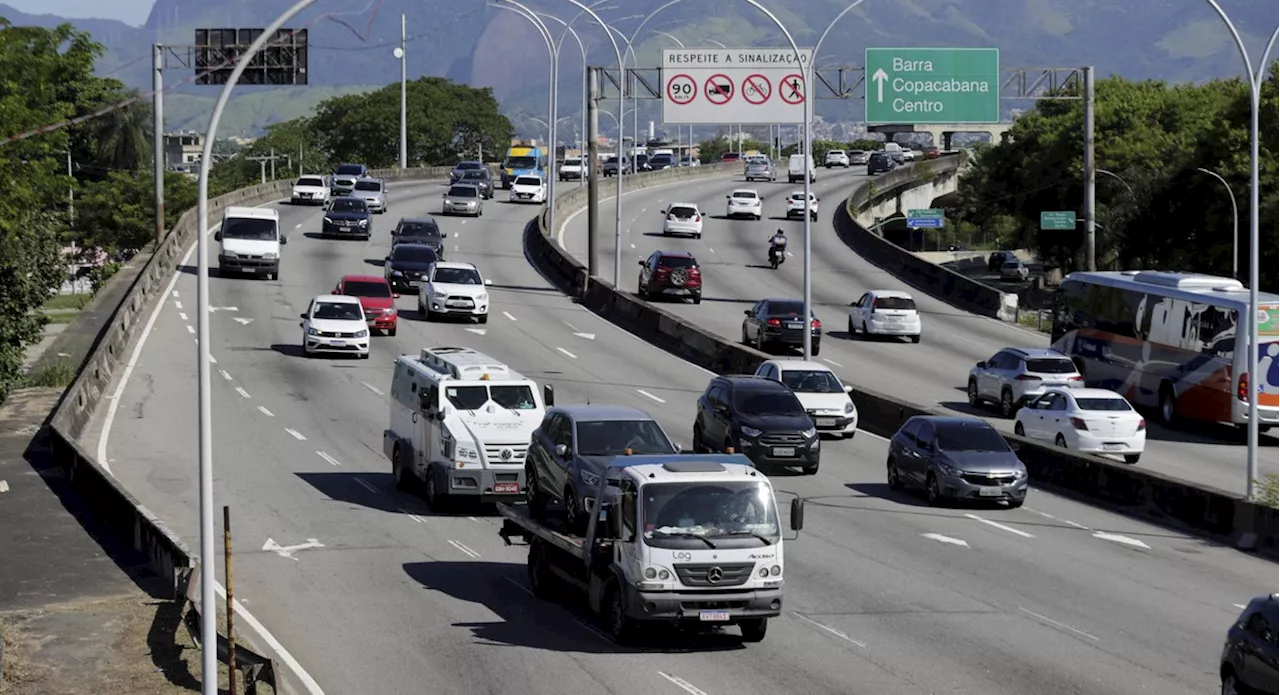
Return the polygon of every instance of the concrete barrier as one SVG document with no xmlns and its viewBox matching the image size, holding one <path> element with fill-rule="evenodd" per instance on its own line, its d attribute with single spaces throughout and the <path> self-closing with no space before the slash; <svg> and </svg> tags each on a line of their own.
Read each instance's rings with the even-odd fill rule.
<svg viewBox="0 0 1280 695">
<path fill-rule="evenodd" d="M 927 261 L 870 231 L 858 221 L 860 212 L 879 199 L 918 185 L 928 177 L 959 170 L 967 160 L 965 155 L 957 155 L 908 164 L 867 182 L 855 189 L 835 218 L 836 235 L 856 253 L 900 280 L 929 295 L 965 311 L 1006 321 L 1015 321 L 1017 316 L 1017 295 L 1006 293 L 945 267 Z"/>
<path fill-rule="evenodd" d="M 1276 557 L 1280 523 L 1278 510 L 1216 490 L 1180 481 L 1137 467 L 1087 455 L 1078 454 L 1009 434 L 1005 438 L 1016 449 L 1036 485 L 1049 487 L 1086 500 L 1104 502 L 1123 512 L 1170 524 L 1210 538 Z M 597 277 L 589 277 L 585 268 L 556 242 L 543 215 L 531 221 L 525 228 L 526 255 L 540 272 L 585 307 L 646 341 L 716 373 L 750 373 L 771 356 L 706 331 Z M 891 437 L 908 418 L 918 415 L 952 415 L 902 401 L 891 396 L 854 387 L 851 396 L 859 412 L 859 428 L 876 435 Z M 837 212 L 849 223 L 848 206 Z M 562 203 L 564 221 L 573 210 Z M 654 177 L 647 185 L 658 185 L 662 180 Z"/>
</svg>

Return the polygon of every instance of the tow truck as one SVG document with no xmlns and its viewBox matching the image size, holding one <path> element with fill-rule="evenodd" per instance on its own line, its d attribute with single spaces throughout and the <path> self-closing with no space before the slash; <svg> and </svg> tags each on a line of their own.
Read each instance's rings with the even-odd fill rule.
<svg viewBox="0 0 1280 695">
<path fill-rule="evenodd" d="M 537 597 L 552 601 L 566 590 L 584 593 L 593 612 L 601 616 L 610 637 L 619 644 L 635 644 L 642 624 L 664 623 L 684 628 L 737 625 L 745 642 L 760 642 L 765 636 L 769 619 L 781 614 L 784 582 L 783 540 L 772 483 L 744 455 L 730 454 L 619 457 L 604 470 L 596 497 L 598 504 L 583 536 L 574 535 L 548 514 L 539 519 L 524 503 L 500 503 L 496 506 L 504 521 L 498 533 L 509 546 L 516 537 L 528 544 L 527 572 L 531 591 Z M 804 502 L 798 498 L 791 501 L 790 528 L 798 533 L 803 524 Z"/>
</svg>

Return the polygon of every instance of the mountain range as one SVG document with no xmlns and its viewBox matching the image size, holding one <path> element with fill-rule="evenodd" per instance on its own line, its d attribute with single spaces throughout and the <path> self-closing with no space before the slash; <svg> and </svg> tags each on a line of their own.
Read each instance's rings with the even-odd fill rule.
<svg viewBox="0 0 1280 695">
<path fill-rule="evenodd" d="M 819 51 L 818 65 L 858 65 L 867 46 L 975 46 L 1000 48 L 1002 67 L 1094 66 L 1097 75 L 1185 82 L 1240 75 L 1243 67 L 1229 33 L 1208 4 L 1191 0 L 1019 0 L 870 0 L 844 17 Z M 526 19 L 480 0 L 320 0 L 288 24 L 309 29 L 309 86 L 290 88 L 238 87 L 223 133 L 254 134 L 270 123 L 308 113 L 323 98 L 384 85 L 399 79 L 399 62 L 391 53 L 399 41 L 401 12 L 407 16 L 409 76 L 431 75 L 491 88 L 519 126 L 520 114 L 545 115 L 547 68 L 544 40 Z M 107 47 L 98 71 L 145 91 L 151 90 L 151 44 L 173 45 L 166 71 L 166 130 L 201 129 L 217 90 L 182 83 L 194 74 L 180 65 L 197 27 L 263 27 L 292 4 L 292 0 L 157 0 L 145 25 L 137 28 L 117 21 L 24 14 L 0 3 L 0 16 L 17 25 L 54 26 L 66 20 Z M 691 47 L 718 41 L 731 46 L 784 46 L 774 23 L 742 0 L 689 0 L 662 11 L 646 28 L 673 34 Z M 833 17 L 847 6 L 846 0 L 764 0 L 801 46 L 811 45 Z M 1276 3 L 1262 0 L 1222 0 L 1255 60 L 1277 19 Z M 572 36 L 562 54 L 562 114 L 574 114 L 581 57 Z M 609 5 L 603 16 L 630 35 L 643 16 L 663 5 L 663 0 L 634 0 L 632 5 Z M 586 16 L 574 23 L 594 65 L 613 64 L 612 51 L 599 28 Z M 818 100 L 817 113 L 828 120 L 860 120 L 861 101 Z M 669 39 L 647 30 L 634 47 L 642 65 L 656 65 L 658 50 L 674 45 Z M 571 3 L 529 0 L 526 5 L 570 20 L 579 11 Z M 656 104 L 642 107 L 642 114 L 657 116 Z"/>
</svg>

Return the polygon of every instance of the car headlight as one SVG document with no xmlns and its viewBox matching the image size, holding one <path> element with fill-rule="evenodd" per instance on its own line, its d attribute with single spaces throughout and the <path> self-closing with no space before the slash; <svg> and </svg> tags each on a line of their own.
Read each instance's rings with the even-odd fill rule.
<svg viewBox="0 0 1280 695">
<path fill-rule="evenodd" d="M 365 338 L 369 336 L 369 330 L 361 330 L 355 333 L 357 338 Z"/>
<path fill-rule="evenodd" d="M 238 257 L 235 252 L 227 251 L 222 251 L 221 256 L 225 258 L 234 259 Z"/>
<path fill-rule="evenodd" d="M 308 328 L 307 333 L 312 336 L 318 335 L 319 332 L 314 328 Z"/>
<path fill-rule="evenodd" d="M 1027 473 L 1025 469 L 1015 470 L 1014 475 L 1015 479 L 1022 479 L 1027 477 Z"/>
<path fill-rule="evenodd" d="M 368 220 L 366 219 L 362 219 L 358 221 L 359 226 L 363 226 L 361 227 L 367 226 L 368 222 Z"/>
<path fill-rule="evenodd" d="M 279 257 L 277 253 L 273 252 L 267 252 L 263 254 L 263 259 L 268 260 L 275 260 Z"/>
<path fill-rule="evenodd" d="M 393 317 L 397 315 L 397 310 L 393 307 L 385 310 L 382 315 L 386 316 Z"/>
<path fill-rule="evenodd" d="M 470 460 L 474 460 L 478 461 L 480 457 L 478 451 L 473 448 L 461 445 L 457 445 L 455 448 L 455 454 L 456 458 Z"/>
<path fill-rule="evenodd" d="M 760 436 L 762 433 L 762 431 L 745 425 L 739 428 L 742 434 L 752 438 Z"/>
<path fill-rule="evenodd" d="M 644 577 L 649 580 L 661 580 L 665 581 L 670 579 L 671 575 L 668 570 L 654 567 L 649 567 L 644 570 Z"/>
<path fill-rule="evenodd" d="M 323 223 L 328 224 L 332 224 L 333 220 L 327 216 L 326 215 L 323 219 Z"/>
<path fill-rule="evenodd" d="M 816 436 L 816 428 L 811 427 L 811 428 L 805 430 L 800 434 L 807 439 Z"/>
<path fill-rule="evenodd" d="M 583 483 L 589 487 L 593 488 L 598 486 L 600 481 L 600 476 L 583 470 L 579 470 L 579 476 Z"/>
<path fill-rule="evenodd" d="M 482 293 L 477 296 L 477 301 L 482 302 L 487 302 L 489 298 L 488 293 Z"/>
<path fill-rule="evenodd" d="M 847 414 L 851 414 L 856 410 L 854 405 L 851 401 L 845 404 L 844 412 Z"/>
<path fill-rule="evenodd" d="M 951 476 L 961 476 L 964 472 L 959 469 L 944 463 L 937 463 L 938 466 L 941 470 L 944 473 Z"/>
<path fill-rule="evenodd" d="M 394 276 L 401 276 L 403 275 L 402 271 L 392 269 L 391 274 Z"/>
</svg>

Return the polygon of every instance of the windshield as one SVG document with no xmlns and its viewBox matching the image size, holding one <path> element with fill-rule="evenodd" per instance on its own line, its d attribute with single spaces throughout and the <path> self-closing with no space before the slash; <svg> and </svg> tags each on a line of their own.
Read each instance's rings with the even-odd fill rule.
<svg viewBox="0 0 1280 695">
<path fill-rule="evenodd" d="M 803 314 L 804 306 L 803 302 L 799 301 L 775 301 L 768 304 L 768 314 L 776 316 L 799 316 Z"/>
<path fill-rule="evenodd" d="M 429 223 L 407 223 L 401 226 L 398 236 L 405 237 L 425 238 L 435 240 L 441 239 L 441 232 L 437 226 Z"/>
<path fill-rule="evenodd" d="M 915 310 L 916 306 L 912 298 L 901 297 L 879 297 L 874 300 L 873 309 L 899 310 Z"/>
<path fill-rule="evenodd" d="M 409 245 L 401 244 L 395 246 L 392 251 L 392 261 L 405 261 L 431 263 L 436 261 L 437 255 L 435 251 L 431 247 L 425 246 Z"/>
<path fill-rule="evenodd" d="M 483 165 L 479 162 L 460 162 L 456 168 L 460 171 L 476 170 L 483 169 Z"/>
<path fill-rule="evenodd" d="M 781 381 L 795 392 L 808 393 L 844 393 L 844 388 L 832 372 L 821 370 L 787 370 L 782 372 Z"/>
<path fill-rule="evenodd" d="M 337 212 L 367 212 L 367 206 L 363 200 L 351 199 L 336 199 L 331 205 L 330 210 Z"/>
<path fill-rule="evenodd" d="M 498 405 L 511 410 L 531 410 L 537 407 L 532 389 L 529 385 L 521 384 L 517 385 L 502 385 L 486 386 L 482 385 L 464 386 L 450 386 L 445 388 L 445 396 L 456 409 L 472 411 L 482 409 L 488 401 L 492 400 Z"/>
<path fill-rule="evenodd" d="M 563 162 L 565 166 L 581 166 L 581 159 L 567 159 Z"/>
<path fill-rule="evenodd" d="M 697 264 L 695 258 L 684 256 L 663 256 L 659 262 L 659 267 L 668 268 L 696 268 Z"/>
<path fill-rule="evenodd" d="M 741 414 L 749 416 L 785 416 L 804 415 L 805 411 L 794 394 L 775 391 L 748 391 L 734 394 L 734 410 Z"/>
<path fill-rule="evenodd" d="M 356 181 L 355 190 L 364 191 L 380 191 L 382 187 L 380 182 L 369 180 Z"/>
<path fill-rule="evenodd" d="M 471 170 L 463 173 L 462 178 L 463 180 L 472 181 L 483 181 L 488 179 L 488 172 L 484 170 Z"/>
<path fill-rule="evenodd" d="M 1075 365 L 1071 360 L 1064 358 L 1042 358 L 1040 359 L 1027 359 L 1026 362 L 1027 371 L 1033 373 L 1056 374 L 1073 374 L 1077 371 Z"/>
<path fill-rule="evenodd" d="M 387 298 L 392 296 L 389 286 L 384 282 L 356 281 L 345 283 L 343 287 L 343 294 L 349 296 L 383 298 Z"/>
<path fill-rule="evenodd" d="M 828 152 L 829 155 L 842 156 L 846 153 L 842 150 L 832 150 Z"/>
<path fill-rule="evenodd" d="M 673 160 L 672 156 L 668 155 L 654 155 L 650 161 L 655 164 L 670 164 Z"/>
<path fill-rule="evenodd" d="M 437 268 L 433 276 L 433 281 L 438 283 L 449 284 L 478 285 L 482 284 L 482 280 L 479 274 L 475 269 L 467 268 Z"/>
<path fill-rule="evenodd" d="M 263 241 L 274 241 L 276 237 L 276 221 L 267 219 L 243 218 L 228 218 L 223 220 L 222 229 L 223 239 L 239 239 Z"/>
<path fill-rule="evenodd" d="M 515 185 L 526 186 L 540 186 L 542 183 L 541 179 L 534 177 L 528 177 L 522 176 L 516 178 Z"/>
<path fill-rule="evenodd" d="M 358 176 L 363 172 L 363 168 L 360 165 L 344 164 L 338 167 L 335 173 L 339 175 L 349 175 Z"/>
<path fill-rule="evenodd" d="M 684 219 L 693 217 L 697 214 L 697 210 L 695 208 L 683 206 L 675 206 L 670 208 L 668 212 L 670 216 Z"/>
<path fill-rule="evenodd" d="M 305 187 L 324 187 L 324 183 L 321 178 L 305 177 L 297 180 L 294 186 Z"/>
<path fill-rule="evenodd" d="M 527 169 L 536 168 L 538 163 L 538 158 L 531 156 L 518 156 L 514 157 L 509 157 L 506 164 L 507 168 L 518 169 Z"/>
<path fill-rule="evenodd" d="M 758 198 L 757 194 L 753 192 L 747 191 L 735 191 L 732 195 L 733 198 L 738 199 L 747 199 L 754 200 Z"/>
<path fill-rule="evenodd" d="M 360 304 L 355 303 L 317 302 L 311 318 L 326 320 L 364 320 L 365 318 Z"/>
<path fill-rule="evenodd" d="M 641 455 L 678 454 L 679 450 L 675 448 L 657 423 L 651 420 L 639 420 L 637 421 L 580 421 L 576 423 L 576 451 L 579 456 L 615 456 L 624 454 L 629 448 L 632 454 Z"/>
<path fill-rule="evenodd" d="M 938 448 L 943 451 L 960 452 L 1006 452 L 1010 450 L 1004 439 L 994 428 L 984 423 L 977 424 L 945 424 L 935 425 Z"/>
<path fill-rule="evenodd" d="M 472 186 L 455 186 L 450 188 L 448 195 L 449 197 L 458 198 L 473 198 L 478 196 L 478 191 L 476 187 Z"/>
<path fill-rule="evenodd" d="M 743 482 L 714 483 L 659 483 L 642 486 L 641 509 L 645 541 L 650 544 L 668 538 L 692 535 L 708 539 L 757 536 L 772 545 L 779 540 L 780 530 L 772 493 L 765 482 Z"/>
<path fill-rule="evenodd" d="M 1111 411 L 1115 412 L 1128 411 L 1132 410 L 1131 406 L 1126 400 L 1119 398 L 1104 398 L 1075 398 L 1076 402 L 1080 410 L 1089 411 Z"/>
</svg>

